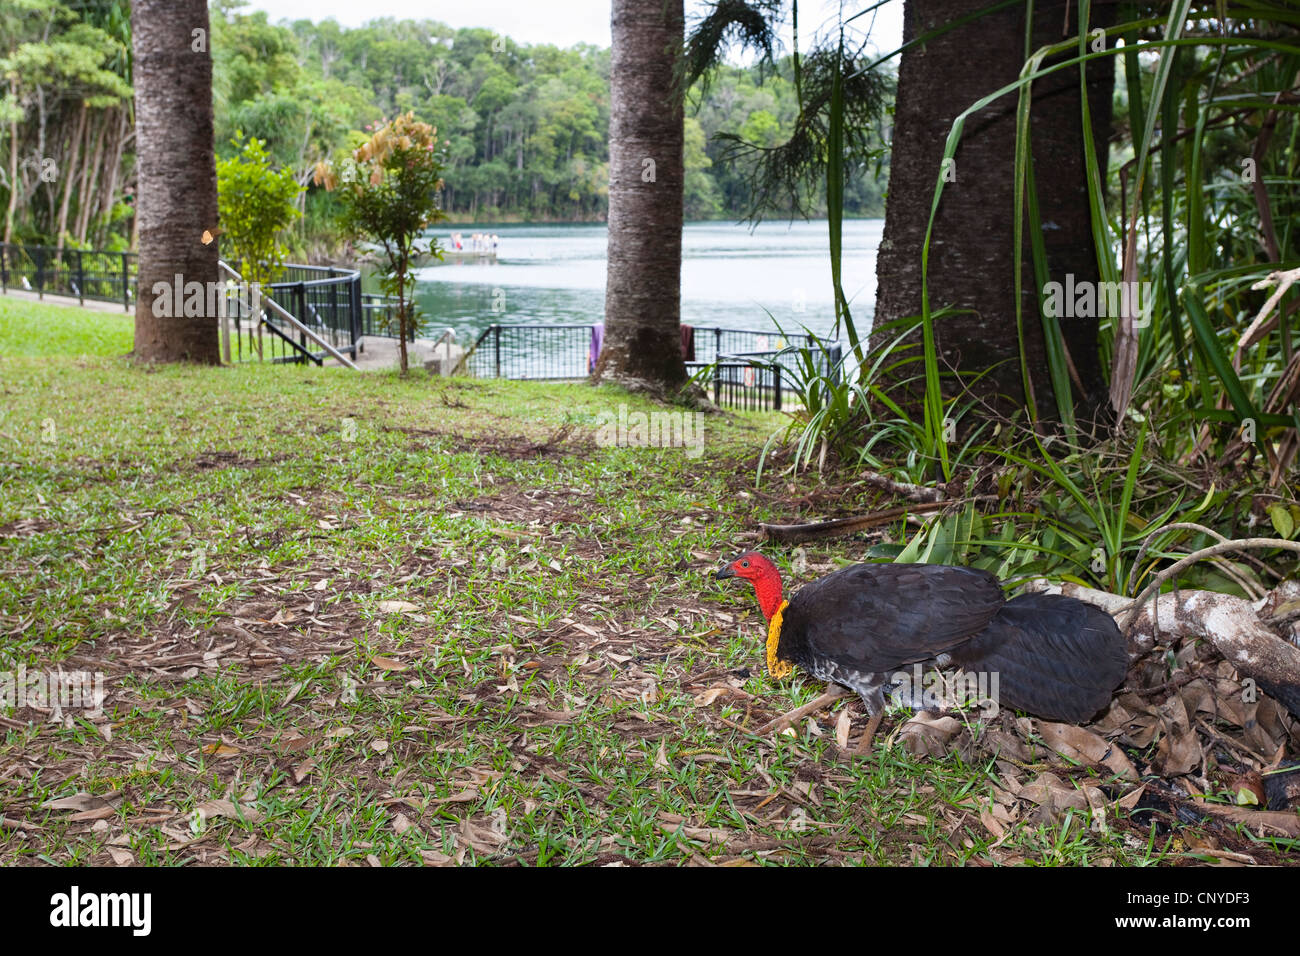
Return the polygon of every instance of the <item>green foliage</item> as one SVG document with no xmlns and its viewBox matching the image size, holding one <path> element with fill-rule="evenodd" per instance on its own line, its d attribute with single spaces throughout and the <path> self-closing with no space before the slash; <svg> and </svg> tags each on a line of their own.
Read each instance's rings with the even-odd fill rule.
<svg viewBox="0 0 1300 956">
<path fill-rule="evenodd" d="M 340 225 L 350 236 L 375 240 L 385 252 L 380 264 L 383 292 L 397 297 L 402 371 L 407 372 L 405 342 L 416 321 L 411 268 L 418 253 L 440 256 L 436 239 L 421 240 L 426 227 L 445 217 L 439 206 L 443 167 L 435 151 L 436 139 L 433 128 L 408 112 L 376 129 L 370 139 L 337 163 L 322 163 L 317 168 L 315 181 L 338 194 L 342 209 Z"/>
<path fill-rule="evenodd" d="M 772 435 L 760 457 L 757 479 L 761 480 L 768 459 L 778 442 L 793 446 L 792 469 L 803 470 L 815 462 L 820 469 L 829 461 L 867 465 L 873 470 L 914 484 L 931 480 L 940 459 L 923 423 L 911 417 L 879 382 L 910 382 L 920 377 L 921 356 L 908 340 L 922 319 L 911 315 L 877 327 L 876 344 L 865 353 L 862 363 L 854 369 L 847 363 L 837 363 L 826 347 L 792 349 L 797 361 L 789 383 L 799 398 L 786 426 Z M 952 431 L 964 420 L 973 403 L 961 392 L 942 401 L 942 415 Z M 962 462 L 981 437 L 982 426 L 969 430 L 953 460 Z M 939 318 L 951 313 L 944 309 Z"/>
<path fill-rule="evenodd" d="M 26 242 L 64 242 L 74 220 L 82 222 L 79 235 L 91 226 L 90 209 L 99 204 L 96 196 L 69 206 L 68 185 L 92 176 L 103 158 L 90 144 L 106 145 L 106 129 L 121 137 L 117 117 L 131 101 L 129 35 L 124 45 L 120 27 L 129 12 L 123 0 L 85 0 L 76 4 L 42 0 L 8 0 L 0 6 L 0 148 L 0 207 L 6 210 L 3 236 Z M 86 127 L 96 131 L 83 148 L 81 141 Z"/>
<path fill-rule="evenodd" d="M 315 165 L 350 147 L 349 134 L 374 118 L 410 112 L 436 129 L 447 181 L 442 210 L 458 221 L 535 220 L 602 221 L 608 202 L 609 50 L 591 47 L 526 46 L 482 29 L 454 29 L 432 20 L 379 19 L 349 30 L 332 21 L 277 24 L 237 0 L 220 0 L 211 6 L 215 132 L 219 158 L 229 158 L 237 132 L 263 141 L 273 165 L 290 169 L 299 183 L 307 183 Z M 0 81 L 0 169 L 8 170 L 9 117 L 18 114 L 21 164 L 15 230 L 24 241 L 54 241 L 63 180 L 42 183 L 34 147 L 43 130 L 60 168 L 75 158 L 77 183 L 89 177 L 113 196 L 94 196 L 88 245 L 107 248 L 131 237 L 131 210 L 125 194 L 134 162 L 129 134 L 131 58 L 129 0 L 12 0 L 0 4 L 0 60 L 12 60 L 16 87 Z M 685 209 L 688 219 L 741 218 L 750 207 L 750 173 L 743 165 L 719 162 L 731 145 L 718 134 L 734 134 L 761 147 L 780 146 L 795 136 L 800 112 L 792 59 L 769 58 L 751 67 L 722 66 L 692 89 L 686 122 Z M 311 188 L 299 199 L 299 223 L 285 239 L 290 256 L 312 258 L 339 252 L 342 241 L 334 225 L 340 210 L 336 196 Z M 843 197 L 845 215 L 878 216 L 884 212 L 879 170 L 853 163 L 846 169 Z M 772 215 L 825 214 L 826 193 L 805 183 L 790 197 L 775 196 Z M 72 156 L 83 98 L 95 110 L 111 107 L 128 115 L 92 118 L 89 142 L 106 144 L 102 156 L 83 146 Z M 8 177 L 0 174 L 0 210 L 9 205 Z M 756 22 L 737 1 L 729 14 Z M 72 220 L 83 219 L 74 190 Z M 35 110 L 39 88 L 47 109 Z M 777 9 L 777 2 L 749 5 Z"/>
<path fill-rule="evenodd" d="M 1241 465 L 1262 453 L 1274 485 L 1282 479 L 1296 452 L 1292 342 L 1281 299 L 1265 302 L 1272 275 L 1300 264 L 1295 245 L 1300 209 L 1294 198 L 1300 178 L 1294 147 L 1298 128 L 1295 108 L 1282 104 L 1300 65 L 1300 19 L 1282 3 L 1224 4 L 1219 25 L 1208 25 L 1182 0 L 1162 20 L 1134 18 L 1109 29 L 1104 44 L 1089 30 L 1090 2 L 1078 5 L 1076 36 L 1028 54 L 1020 79 L 970 104 L 954 119 L 944 156 L 954 156 L 967 119 L 996 98 L 1013 93 L 1020 97 L 1015 163 L 1017 208 L 1026 209 L 1039 288 L 1048 281 L 1037 210 L 1028 120 L 1032 83 L 1045 74 L 1107 56 L 1122 57 L 1125 95 L 1118 100 L 1119 157 L 1105 183 L 1089 136 L 1084 136 L 1088 195 L 1103 282 L 1148 282 L 1157 292 L 1143 321 L 1110 315 L 1103 320 L 1101 349 L 1110 362 L 1112 407 L 1120 422 L 1155 420 L 1161 454 L 1195 457 L 1208 466 Z M 1074 400 L 1059 320 L 1039 309 L 1059 418 L 1072 438 Z M 927 386 L 938 381 L 929 322 L 926 326 Z M 1020 281 L 1019 259 L 1023 223 L 1017 222 L 1015 281 Z M 932 207 L 937 210 L 944 183 L 939 175 Z M 1086 96 L 1080 123 L 1090 124 Z M 1239 429 L 1224 429 L 1215 422 L 1235 422 Z M 1164 387 L 1176 373 L 1178 388 Z"/>
<path fill-rule="evenodd" d="M 241 262 L 241 274 L 246 281 L 267 284 L 275 280 L 286 256 L 286 249 L 280 235 L 299 215 L 295 203 L 302 190 L 290 169 L 273 170 L 263 141 L 255 138 L 244 139 L 241 132 L 234 140 L 238 155 L 217 162 L 219 210 L 223 240 Z"/>
<path fill-rule="evenodd" d="M 243 15 L 226 8 L 213 22 L 218 138 L 225 141 L 237 127 L 266 140 L 272 156 L 302 173 L 344 147 L 349 129 L 359 128 L 369 117 L 410 112 L 436 129 L 445 170 L 444 213 L 457 220 L 597 220 L 607 209 L 609 98 L 609 50 L 582 45 L 565 50 L 549 45 L 524 46 L 481 29 L 454 29 L 430 20 L 376 20 L 358 29 L 341 29 L 336 23 L 299 21 L 288 27 L 268 26 L 262 14 Z M 685 203 L 688 218 L 740 217 L 750 207 L 747 171 L 718 161 L 729 146 L 718 134 L 732 133 L 763 145 L 783 143 L 793 135 L 799 110 L 789 58 L 751 67 L 722 67 L 694 88 L 687 123 Z M 880 215 L 884 203 L 874 170 L 854 167 L 847 176 L 844 207 L 850 215 Z M 804 186 L 795 206 L 780 196 L 775 213 L 823 212 L 824 192 Z M 308 202 L 307 236 L 321 233 L 325 221 Z"/>
</svg>

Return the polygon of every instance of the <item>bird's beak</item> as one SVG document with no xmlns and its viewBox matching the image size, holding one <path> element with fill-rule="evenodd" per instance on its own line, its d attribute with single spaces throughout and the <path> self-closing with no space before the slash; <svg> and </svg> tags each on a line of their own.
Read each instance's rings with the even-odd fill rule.
<svg viewBox="0 0 1300 956">
<path fill-rule="evenodd" d="M 715 573 L 715 580 L 720 580 L 733 577 L 735 576 L 735 571 L 731 564 L 726 564 Z"/>
</svg>

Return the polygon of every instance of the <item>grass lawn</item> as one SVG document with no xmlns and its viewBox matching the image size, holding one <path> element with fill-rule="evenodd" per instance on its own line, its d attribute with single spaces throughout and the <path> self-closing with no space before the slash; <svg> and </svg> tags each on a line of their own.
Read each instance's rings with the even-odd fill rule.
<svg viewBox="0 0 1300 956">
<path fill-rule="evenodd" d="M 839 709 L 852 707 L 854 736 L 864 722 L 858 704 L 842 702 L 785 735 L 756 736 L 753 727 L 823 691 L 816 680 L 773 680 L 762 670 L 763 622 L 749 590 L 712 580 L 721 559 L 758 542 L 755 523 L 869 506 L 878 493 L 849 485 L 753 483 L 756 454 L 779 419 L 751 414 L 707 417 L 702 457 L 678 449 L 597 448 L 596 416 L 621 404 L 649 411 L 643 400 L 580 385 L 445 380 L 282 366 L 140 369 L 129 365 L 130 318 L 0 300 L 0 669 L 102 671 L 107 695 L 103 717 L 0 708 L 0 862 L 192 864 L 646 863 L 1150 863 L 1178 857 L 1183 844 L 1130 825 L 1093 832 L 1084 818 L 1018 823 L 997 844 L 980 819 L 995 782 L 991 761 L 916 757 L 885 743 L 898 718 L 886 718 L 871 758 L 853 758 L 835 745 Z M 810 562 L 861 558 L 868 544 L 844 540 L 808 550 Z"/>
</svg>

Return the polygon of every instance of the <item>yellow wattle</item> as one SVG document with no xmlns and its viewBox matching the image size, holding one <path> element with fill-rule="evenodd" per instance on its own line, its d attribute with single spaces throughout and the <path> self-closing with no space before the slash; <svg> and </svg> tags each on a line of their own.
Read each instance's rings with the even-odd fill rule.
<svg viewBox="0 0 1300 956">
<path fill-rule="evenodd" d="M 778 660 L 777 651 L 783 619 L 783 611 L 788 605 L 789 601 L 783 601 L 770 619 L 766 647 L 766 660 L 769 673 L 773 678 L 782 678 L 791 673 L 793 666 L 790 662 Z"/>
</svg>

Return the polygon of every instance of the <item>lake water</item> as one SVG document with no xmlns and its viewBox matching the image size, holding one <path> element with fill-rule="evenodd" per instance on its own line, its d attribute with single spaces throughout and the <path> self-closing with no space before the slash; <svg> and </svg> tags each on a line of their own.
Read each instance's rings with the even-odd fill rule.
<svg viewBox="0 0 1300 956">
<path fill-rule="evenodd" d="M 419 270 L 417 294 L 426 328 L 455 327 L 458 341 L 469 342 L 491 323 L 553 325 L 594 323 L 603 320 L 607 232 L 605 224 L 550 224 L 542 225 L 441 225 L 436 232 L 444 248 L 451 231 L 460 231 L 468 248 L 468 235 L 481 231 L 499 235 L 498 262 L 435 265 Z M 801 325 L 822 336 L 831 334 L 834 324 L 826 221 L 766 222 L 751 232 L 748 226 L 713 222 L 689 223 L 684 227 L 681 318 L 689 325 L 768 330 L 777 322 L 788 332 L 799 331 Z M 843 285 L 859 329 L 866 329 L 875 304 L 875 261 L 883 220 L 846 220 L 843 231 Z"/>
</svg>

